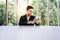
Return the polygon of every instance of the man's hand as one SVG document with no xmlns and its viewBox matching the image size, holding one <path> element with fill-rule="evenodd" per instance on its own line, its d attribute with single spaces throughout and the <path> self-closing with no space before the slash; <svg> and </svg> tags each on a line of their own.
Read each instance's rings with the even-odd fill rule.
<svg viewBox="0 0 60 40">
<path fill-rule="evenodd" d="M 28 21 L 27 24 L 32 24 L 32 21 Z"/>
<path fill-rule="evenodd" d="M 39 20 L 37 18 L 34 22 L 37 24 L 39 24 Z"/>
</svg>

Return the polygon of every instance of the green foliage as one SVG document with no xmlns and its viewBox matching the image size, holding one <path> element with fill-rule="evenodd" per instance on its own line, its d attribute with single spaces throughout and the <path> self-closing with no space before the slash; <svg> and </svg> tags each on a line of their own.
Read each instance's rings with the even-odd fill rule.
<svg viewBox="0 0 60 40">
<path fill-rule="evenodd" d="M 8 25 L 15 25 L 16 24 L 15 21 L 16 18 L 15 17 L 14 6 L 14 4 L 10 3 L 8 3 Z"/>
<path fill-rule="evenodd" d="M 36 12 L 37 14 L 36 7 L 36 2 L 37 4 L 36 0 L 31 0 L 34 2 L 31 4 L 34 8 L 34 10 L 33 15 L 36 16 L 37 15 Z"/>
<path fill-rule="evenodd" d="M 58 25 L 57 20 L 58 22 L 57 17 L 57 4 L 56 0 L 49 0 L 51 1 L 50 4 L 51 5 L 50 12 L 50 20 L 49 25 L 53 26 L 57 26 Z"/>
<path fill-rule="evenodd" d="M 47 2 L 46 1 L 48 0 L 40 0 L 37 2 L 36 1 L 37 0 L 33 0 L 32 6 L 34 6 L 35 10 L 34 8 L 34 13 L 32 13 L 36 16 L 37 13 L 35 13 L 38 11 L 38 16 L 42 17 L 40 19 L 40 25 L 45 25 L 46 23 L 45 18 L 46 20 L 46 15 L 44 14 L 46 14 Z M 58 25 L 57 20 L 57 14 L 56 16 L 57 10 L 57 1 L 55 0 L 50 0 L 50 5 L 48 6 L 50 6 L 49 10 L 50 14 L 50 18 L 49 25 L 52 26 L 57 26 Z M 37 3 L 38 3 L 38 9 L 36 12 L 36 2 Z"/>
<path fill-rule="evenodd" d="M 5 3 L 1 2 L 3 3 L 0 3 L 0 25 L 6 25 L 6 18 L 5 7 Z"/>
<path fill-rule="evenodd" d="M 14 5 L 10 3 L 8 3 L 8 16 L 7 14 L 8 18 L 8 25 L 15 25 L 15 20 L 13 8 L 14 8 Z M 3 2 L 1 2 L 0 5 L 0 25 L 6 25 L 6 14 L 5 11 L 6 13 L 5 9 L 6 11 L 5 7 L 7 5 Z"/>
</svg>

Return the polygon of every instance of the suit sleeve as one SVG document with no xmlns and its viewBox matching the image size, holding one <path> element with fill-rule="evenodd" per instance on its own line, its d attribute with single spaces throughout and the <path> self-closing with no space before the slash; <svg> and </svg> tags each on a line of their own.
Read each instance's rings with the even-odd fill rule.
<svg viewBox="0 0 60 40">
<path fill-rule="evenodd" d="M 19 21 L 19 25 L 23 25 L 28 23 L 26 22 L 25 22 L 23 17 L 21 17 Z"/>
<path fill-rule="evenodd" d="M 35 23 L 36 26 L 39 26 L 41 24 L 37 24 Z"/>
</svg>

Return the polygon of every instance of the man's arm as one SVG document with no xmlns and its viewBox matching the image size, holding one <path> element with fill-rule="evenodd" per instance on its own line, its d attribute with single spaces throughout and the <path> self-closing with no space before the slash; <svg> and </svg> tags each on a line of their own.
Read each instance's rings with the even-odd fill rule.
<svg viewBox="0 0 60 40">
<path fill-rule="evenodd" d="M 40 20 L 39 18 L 35 18 L 34 20 L 35 24 L 39 26 L 40 25 L 39 21 L 40 23 L 39 19 Z"/>
<path fill-rule="evenodd" d="M 19 25 L 23 25 L 28 23 L 26 22 L 25 22 L 23 17 L 21 17 L 19 21 Z"/>
</svg>

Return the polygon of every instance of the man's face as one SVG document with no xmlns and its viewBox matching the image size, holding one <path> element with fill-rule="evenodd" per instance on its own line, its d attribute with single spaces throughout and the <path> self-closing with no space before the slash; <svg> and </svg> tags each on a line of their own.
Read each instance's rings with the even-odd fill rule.
<svg viewBox="0 0 60 40">
<path fill-rule="evenodd" d="M 33 9 L 29 9 L 28 11 L 27 9 L 27 13 L 30 17 L 32 15 L 33 11 Z"/>
</svg>

